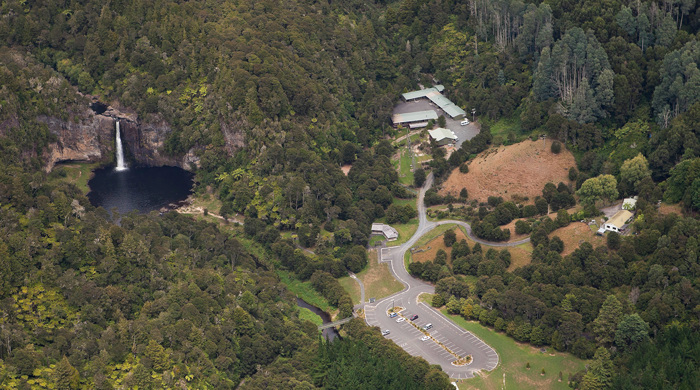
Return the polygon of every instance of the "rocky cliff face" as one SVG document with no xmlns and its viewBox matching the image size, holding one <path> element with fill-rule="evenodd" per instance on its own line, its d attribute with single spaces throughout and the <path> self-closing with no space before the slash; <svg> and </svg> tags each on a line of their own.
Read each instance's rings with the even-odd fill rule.
<svg viewBox="0 0 700 390">
<path fill-rule="evenodd" d="M 168 156 L 163 153 L 163 145 L 168 135 L 172 130 L 168 123 L 156 114 L 144 121 L 139 119 L 136 114 L 107 107 L 103 112 L 98 113 L 86 107 L 84 112 L 80 113 L 78 122 L 66 121 L 53 117 L 39 117 L 38 120 L 46 124 L 53 135 L 57 135 L 58 141 L 50 145 L 47 158 L 47 170 L 51 170 L 56 163 L 67 161 L 83 161 L 107 163 L 114 161 L 115 157 L 115 121 L 119 120 L 123 143 L 128 163 L 152 166 L 177 166 L 190 171 L 199 164 L 199 160 L 191 149 L 185 156 L 178 158 Z"/>
</svg>

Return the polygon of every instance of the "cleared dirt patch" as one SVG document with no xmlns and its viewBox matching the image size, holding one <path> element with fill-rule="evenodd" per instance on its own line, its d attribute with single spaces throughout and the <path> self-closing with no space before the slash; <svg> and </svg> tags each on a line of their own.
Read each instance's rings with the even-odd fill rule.
<svg viewBox="0 0 700 390">
<path fill-rule="evenodd" d="M 596 235 L 594 231 L 592 231 L 588 224 L 579 222 L 572 222 L 570 225 L 556 230 L 551 233 L 549 237 L 558 236 L 564 243 L 564 250 L 561 256 L 565 256 L 571 253 L 576 249 L 585 241 L 591 243 L 594 248 L 600 246 L 604 245 L 605 242 L 604 237 Z"/>
<path fill-rule="evenodd" d="M 466 188 L 470 199 L 476 199 L 481 202 L 485 202 L 489 196 L 501 196 L 506 200 L 511 200 L 513 195 L 528 197 L 531 204 L 534 200 L 534 196 L 541 195 L 544 186 L 548 181 L 556 184 L 563 182 L 568 183 L 568 174 L 569 168 L 575 166 L 575 159 L 569 151 L 564 149 L 558 154 L 551 153 L 549 141 L 544 148 L 542 142 L 528 140 L 517 144 L 490 149 L 480 155 L 469 163 L 469 172 L 465 174 L 459 172 L 458 168 L 454 169 L 440 191 L 443 196 L 450 193 L 457 197 L 462 188 Z"/>
<path fill-rule="evenodd" d="M 659 208 L 659 213 L 663 214 L 665 215 L 674 213 L 680 216 L 682 216 L 683 215 L 682 208 L 679 204 L 672 204 L 662 203 Z"/>
</svg>

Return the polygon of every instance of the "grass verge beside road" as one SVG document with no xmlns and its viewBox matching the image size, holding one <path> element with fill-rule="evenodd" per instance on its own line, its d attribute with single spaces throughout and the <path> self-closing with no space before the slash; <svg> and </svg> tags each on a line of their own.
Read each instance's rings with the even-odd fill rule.
<svg viewBox="0 0 700 390">
<path fill-rule="evenodd" d="M 419 223 L 418 218 L 414 218 L 405 224 L 395 224 L 390 226 L 395 228 L 399 234 L 398 240 L 394 241 L 387 242 L 387 246 L 397 246 L 402 244 L 408 241 L 413 235 L 416 231 Z"/>
<path fill-rule="evenodd" d="M 388 263 L 379 263 L 377 257 L 377 252 L 373 250 L 369 252 L 369 259 L 367 267 L 355 276 L 362 281 L 365 287 L 365 299 L 375 298 L 378 299 L 391 295 L 402 290 L 404 286 L 392 276 Z M 340 283 L 351 296 L 354 304 L 360 303 L 360 292 L 359 283 L 348 276 L 338 279 Z"/>
<path fill-rule="evenodd" d="M 496 332 L 475 322 L 466 321 L 460 315 L 447 315 L 446 308 L 441 312 L 451 319 L 459 326 L 472 333 L 496 350 L 499 355 L 499 364 L 496 369 L 490 372 L 483 372 L 475 378 L 464 380 L 459 383 L 459 390 L 474 389 L 568 389 L 567 380 L 569 376 L 585 368 L 585 361 L 566 353 L 555 352 L 551 347 L 547 347 L 547 351 L 543 353 L 537 348 L 527 344 L 521 344 L 502 333 Z M 563 373 L 563 381 L 559 382 L 559 372 Z M 525 368 L 529 361 L 531 369 Z M 544 367 L 545 375 L 540 375 Z"/>
</svg>

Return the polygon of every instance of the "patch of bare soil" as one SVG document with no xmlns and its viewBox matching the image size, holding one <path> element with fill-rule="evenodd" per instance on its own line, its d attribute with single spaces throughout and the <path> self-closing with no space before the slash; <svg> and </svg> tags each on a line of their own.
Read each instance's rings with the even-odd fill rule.
<svg viewBox="0 0 700 390">
<path fill-rule="evenodd" d="M 572 154 L 565 149 L 558 154 L 551 153 L 549 141 L 543 148 L 543 142 L 527 140 L 520 143 L 508 146 L 502 146 L 487 150 L 469 163 L 469 172 L 465 174 L 459 172 L 458 168 L 454 169 L 440 191 L 441 195 L 452 194 L 457 197 L 461 189 L 466 187 L 470 199 L 476 199 L 481 202 L 485 202 L 489 196 L 500 196 L 507 200 L 511 200 L 513 196 L 529 197 L 529 203 L 534 202 L 535 196 L 540 195 L 545 184 L 550 181 L 556 184 L 560 182 L 568 183 L 568 170 L 575 165 L 575 160 Z"/>
<path fill-rule="evenodd" d="M 351 164 L 341 165 L 341 171 L 347 176 L 352 166 Z"/>
<path fill-rule="evenodd" d="M 684 215 L 683 214 L 682 207 L 678 204 L 673 204 L 661 203 L 660 207 L 658 208 L 659 213 L 666 215 L 674 213 L 680 216 Z"/>
</svg>

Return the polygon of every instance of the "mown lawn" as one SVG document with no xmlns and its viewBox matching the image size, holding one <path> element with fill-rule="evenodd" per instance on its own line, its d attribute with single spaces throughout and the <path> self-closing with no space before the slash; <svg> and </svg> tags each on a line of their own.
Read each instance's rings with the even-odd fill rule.
<svg viewBox="0 0 700 390">
<path fill-rule="evenodd" d="M 540 352 L 540 349 L 527 344 L 521 344 L 502 333 L 496 332 L 475 322 L 467 321 L 458 315 L 448 315 L 445 309 L 441 309 L 443 313 L 464 329 L 471 332 L 495 349 L 499 356 L 500 362 L 496 369 L 491 372 L 485 372 L 474 378 L 460 381 L 458 385 L 461 390 L 472 389 L 476 390 L 505 389 L 568 389 L 567 380 L 570 375 L 584 369 L 585 361 L 577 358 L 570 354 L 557 352 L 548 346 L 545 353 Z M 559 372 L 562 372 L 563 380 L 559 382 Z M 529 361 L 531 369 L 527 370 L 526 366 Z M 541 374 L 543 367 L 546 375 Z"/>
<path fill-rule="evenodd" d="M 390 226 L 395 228 L 399 234 L 398 240 L 388 242 L 386 246 L 395 246 L 400 245 L 404 243 L 410 239 L 416 231 L 419 223 L 418 218 L 414 218 L 405 224 L 395 224 Z"/>
</svg>

